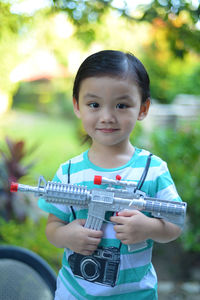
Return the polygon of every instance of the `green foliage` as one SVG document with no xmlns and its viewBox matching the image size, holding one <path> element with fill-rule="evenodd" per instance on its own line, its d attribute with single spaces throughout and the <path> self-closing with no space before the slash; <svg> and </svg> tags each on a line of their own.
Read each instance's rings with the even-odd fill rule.
<svg viewBox="0 0 200 300">
<path fill-rule="evenodd" d="M 144 147 L 144 141 L 143 143 L 144 135 L 145 134 L 142 126 L 141 123 L 137 122 L 133 131 L 131 134 L 130 139 L 131 142 L 134 146 L 141 147 L 141 148 Z"/>
<path fill-rule="evenodd" d="M 168 67 L 172 64 L 167 59 L 164 61 L 159 60 L 156 56 L 157 50 L 159 49 L 154 49 L 154 45 L 151 45 L 148 49 L 143 55 L 143 59 L 142 60 L 148 71 L 150 77 L 151 87 L 151 96 L 152 98 L 157 100 L 161 103 L 169 103 L 173 101 L 174 96 L 179 93 L 176 87 L 172 93 L 172 89 L 169 88 L 172 81 L 173 83 L 177 79 L 172 76 L 170 78 L 170 67 Z M 175 95 L 174 94 L 175 91 Z"/>
<path fill-rule="evenodd" d="M 169 93 L 171 92 L 173 98 L 177 93 L 177 91 L 181 91 L 181 93 L 189 94 L 194 95 L 200 95 L 200 87 L 199 83 L 200 73 L 200 63 L 194 61 L 194 63 L 189 63 L 185 62 L 185 67 L 180 74 L 178 66 L 175 72 L 171 73 L 169 78 L 170 82 L 170 88 Z M 174 80 L 177 75 L 178 79 L 179 80 Z M 181 67 L 181 63 L 180 65 L 180 69 Z"/>
<path fill-rule="evenodd" d="M 45 235 L 46 222 L 46 218 L 42 217 L 36 223 L 28 217 L 24 223 L 19 223 L 13 220 L 7 222 L 0 217 L 0 244 L 6 244 L 18 246 L 23 247 L 29 249 L 38 254 L 46 260 L 47 260 L 49 264 L 53 267 L 56 272 L 60 269 L 63 249 L 58 249 L 54 246 L 50 244 Z"/>
<path fill-rule="evenodd" d="M 76 55 L 80 57 L 80 63 L 89 53 L 103 49 L 119 49 L 135 53 L 144 63 L 150 73 L 152 97 L 163 103 L 170 103 L 178 93 L 200 94 L 200 90 L 198 82 L 199 74 L 199 30 L 196 24 L 199 18 L 199 5 L 185 0 L 178 1 L 156 0 L 132 10 L 127 5 L 126 1 L 120 1 L 120 7 L 112 0 L 79 1 L 63 0 L 54 0 L 51 7 L 39 10 L 29 17 L 18 13 L 11 13 L 12 1 L 0 1 L 0 51 L 1 62 L 0 79 L 0 91 L 10 97 L 10 104 L 14 92 L 14 107 L 31 111 L 38 111 L 71 117 L 71 108 L 70 104 L 72 84 L 72 76 L 75 72 L 77 62 Z M 46 82 L 27 82 L 15 83 L 10 80 L 11 71 L 22 62 L 27 62 L 39 49 L 52 53 L 60 64 L 69 71 L 64 80 L 59 78 Z M 57 25 L 60 21 L 64 25 L 61 29 Z M 190 55 L 191 61 L 187 60 Z M 19 90 L 15 92 L 19 85 Z"/>
<path fill-rule="evenodd" d="M 166 58 L 164 62 L 163 60 L 156 59 L 157 51 L 150 48 L 143 53 L 142 60 L 148 71 L 150 77 L 151 85 L 151 97 L 157 100 L 161 103 L 168 104 L 172 102 L 178 94 L 183 94 L 200 95 L 200 87 L 199 83 L 200 69 L 200 65 L 195 57 L 194 57 L 192 62 L 189 57 L 184 60 L 184 68 L 182 68 L 183 64 L 183 61 L 177 60 L 178 59 Z"/>
<path fill-rule="evenodd" d="M 71 157 L 79 153 L 86 148 L 81 146 L 80 138 L 76 137 L 77 127 L 74 119 L 74 123 L 71 119 L 65 118 L 55 117 L 37 113 L 26 113 L 18 111 L 12 111 L 7 115 L 5 115 L 0 118 L 0 138 L 3 139 L 5 131 L 12 139 L 24 140 L 28 149 L 32 149 L 32 145 L 39 145 L 35 151 L 24 158 L 24 163 L 29 164 L 29 162 L 36 159 L 36 163 L 28 174 L 30 176 L 23 177 L 23 183 L 33 185 L 37 182 L 38 176 L 43 175 L 48 180 L 52 179 L 59 165 Z"/>
<path fill-rule="evenodd" d="M 12 93 L 16 88 L 16 84 L 11 83 L 9 77 L 11 72 L 16 65 L 20 60 L 20 56 L 16 50 L 18 46 L 18 44 L 21 39 L 23 35 L 23 30 L 26 23 L 27 26 L 29 22 L 29 18 L 15 14 L 10 13 L 10 5 L 4 1 L 0 1 L 0 25 L 1 23 L 0 30 L 0 56 L 1 60 L 0 77 L 0 91 L 6 93 Z"/>
<path fill-rule="evenodd" d="M 22 177 L 21 180 L 24 183 L 35 185 L 39 175 L 43 174 L 47 180 L 52 178 L 60 163 L 81 152 L 79 141 L 75 139 L 75 126 L 71 122 L 60 119 L 53 119 L 45 115 L 16 113 L 12 112 L 7 116 L 2 117 L 0 121 L 0 128 L 9 133 L 9 136 L 14 136 L 17 141 L 22 139 L 26 141 L 23 151 L 19 152 L 26 152 L 26 149 L 37 141 L 41 145 L 31 154 L 24 157 L 22 166 L 26 166 L 32 159 L 37 158 L 37 164 L 29 172 L 29 177 Z M 22 212 L 25 206 L 29 213 L 27 218 L 23 219 L 23 222 L 16 219 L 12 219 L 8 222 L 2 217 L 0 217 L 0 243 L 21 246 L 29 249 L 41 255 L 53 267 L 56 272 L 60 269 L 63 249 L 58 249 L 49 243 L 45 236 L 46 217 L 41 217 L 40 211 L 36 205 L 36 199 L 29 194 L 25 202 L 22 201 L 23 193 L 16 193 L 15 196 L 19 195 L 18 199 L 13 202 L 18 204 L 18 211 Z M 6 154 L 8 150 L 6 144 L 1 143 L 1 148 Z M 2 193 L 0 193 L 0 211 L 4 203 Z M 23 148 L 21 143 L 16 142 L 18 151 Z M 18 158 L 23 154 L 17 154 Z M 1 169 L 5 171 L 6 168 Z M 2 132 L 0 131 L 1 138 Z"/>
<path fill-rule="evenodd" d="M 22 205 L 24 208 L 23 203 L 20 203 L 19 198 L 14 194 L 10 193 L 10 185 L 12 181 L 16 182 L 22 177 L 28 174 L 29 170 L 33 165 L 33 163 L 26 165 L 23 164 L 23 159 L 24 161 L 25 156 L 31 153 L 33 149 L 29 152 L 26 151 L 25 146 L 25 142 L 22 140 L 15 142 L 10 139 L 7 136 L 5 141 L 7 146 L 5 149 L 0 149 L 0 192 L 1 196 L 0 207 L 0 215 L 4 217 L 8 222 L 12 218 L 22 221 L 26 218 L 27 214 L 26 210 L 18 210 L 16 207 Z M 27 199 L 22 197 L 25 203 Z"/>
<path fill-rule="evenodd" d="M 91 25 L 91 31 L 94 22 L 100 22 L 105 14 L 112 10 L 116 11 L 118 15 L 124 17 L 133 24 L 136 22 L 144 22 L 153 23 L 154 20 L 161 19 L 165 24 L 168 29 L 168 36 L 171 50 L 175 55 L 181 58 L 190 50 L 196 51 L 198 53 L 200 49 L 198 41 L 199 39 L 199 31 L 195 26 L 199 19 L 200 9 L 200 5 L 193 6 L 192 1 L 182 0 L 178 1 L 164 0 L 156 0 L 152 1 L 148 4 L 139 6 L 140 12 L 136 17 L 125 1 L 120 3 L 120 7 L 117 6 L 113 0 L 103 0 L 87 1 L 83 0 L 79 1 L 63 0 L 53 0 L 53 6 L 54 10 L 60 10 L 66 12 L 69 17 L 76 26 L 77 28 L 77 33 L 81 27 L 82 33 L 88 31 L 88 25 Z M 177 25 L 174 21 L 182 15 L 187 15 L 187 21 Z M 84 28 L 86 25 L 86 31 Z M 81 37 L 84 37 L 83 33 Z"/>
<path fill-rule="evenodd" d="M 31 154 L 32 151 L 34 151 L 34 148 L 27 151 L 25 148 L 25 142 L 22 140 L 18 141 L 14 141 L 12 140 L 8 137 L 6 137 L 5 140 L 6 146 L 7 144 L 7 149 L 3 150 L 4 149 L 0 149 L 0 151 L 3 167 L 7 174 L 6 178 L 4 177 L 0 177 L 3 181 L 1 187 L 5 186 L 5 181 L 9 181 L 14 180 L 12 181 L 17 181 L 28 173 L 30 169 L 33 165 L 33 162 L 28 165 L 22 165 L 23 160 L 25 156 Z"/>
<path fill-rule="evenodd" d="M 154 22 L 156 20 L 162 20 L 163 24 L 167 30 L 167 36 L 172 53 L 177 57 L 183 58 L 186 53 L 190 50 L 196 51 L 198 54 L 200 47 L 198 41 L 200 34 L 198 30 L 195 25 L 199 21 L 200 8 L 200 4 L 193 6 L 192 1 L 182 0 L 178 1 L 164 0 L 153 0 L 150 5 L 144 6 L 144 13 L 140 21 Z"/>
<path fill-rule="evenodd" d="M 200 190 L 200 155 L 199 157 L 200 149 L 200 121 L 192 124 L 187 124 L 176 130 L 161 130 L 157 129 L 153 135 L 151 141 L 153 146 L 152 151 L 161 157 L 167 162 L 178 191 L 181 197 L 188 205 L 187 211 L 188 217 L 188 224 L 186 224 L 186 230 L 183 236 L 184 248 L 195 251 L 200 251 L 200 204 L 199 200 Z"/>
<path fill-rule="evenodd" d="M 111 2 L 113 1 L 105 0 L 107 1 L 101 0 L 87 1 L 83 0 L 79 1 L 57 0 L 53 0 L 53 6 L 54 10 L 61 10 L 66 12 L 74 24 L 79 27 L 80 26 L 85 25 L 89 23 L 93 23 L 96 21 L 100 21 L 102 15 L 106 13 L 109 8 L 111 7 Z"/>
</svg>

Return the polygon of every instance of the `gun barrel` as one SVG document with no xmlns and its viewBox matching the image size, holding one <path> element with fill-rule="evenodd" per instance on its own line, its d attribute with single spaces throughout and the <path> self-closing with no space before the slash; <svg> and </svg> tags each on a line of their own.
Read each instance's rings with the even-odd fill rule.
<svg viewBox="0 0 200 300">
<path fill-rule="evenodd" d="M 129 199 L 115 198 L 115 206 L 119 211 L 125 209 L 136 209 L 141 211 L 148 212 L 152 213 L 153 216 L 160 218 L 164 218 L 170 220 L 174 220 L 172 221 L 178 224 L 179 223 L 183 223 L 185 218 L 187 205 L 185 202 L 167 201 L 154 198 L 144 198 L 142 197 L 138 199 Z"/>
<path fill-rule="evenodd" d="M 43 187 L 37 188 L 39 187 L 33 187 L 28 185 L 20 184 L 13 182 L 11 184 L 10 191 L 12 192 L 16 192 L 20 191 L 23 192 L 38 193 L 39 196 L 39 194 L 44 192 L 44 188 Z"/>
<path fill-rule="evenodd" d="M 70 205 L 77 205 L 87 207 L 91 197 L 90 195 L 90 191 L 88 191 L 87 187 L 78 185 L 66 184 L 64 184 L 57 182 L 48 181 L 46 188 L 46 194 L 44 198 L 45 198 L 47 202 L 53 202 L 65 204 Z"/>
<path fill-rule="evenodd" d="M 17 191 L 28 193 L 26 192 L 34 193 L 36 197 L 37 196 L 42 197 L 48 202 L 56 203 L 60 203 L 68 205 L 77 205 L 83 207 L 87 207 L 91 197 L 90 195 L 90 191 L 88 191 L 87 187 L 78 185 L 65 184 L 57 182 L 48 181 L 48 183 L 45 182 L 43 177 L 40 177 L 38 186 L 36 187 L 32 187 L 32 186 L 15 183 L 12 183 L 10 189 L 11 192 L 19 192 Z M 44 185 L 41 185 L 42 180 L 44 183 Z"/>
<path fill-rule="evenodd" d="M 185 202 L 171 201 L 162 200 L 151 198 L 146 198 L 145 201 L 145 210 L 151 212 L 162 213 L 172 215 L 176 215 L 178 216 L 185 215 L 186 211 L 186 204 Z"/>
</svg>

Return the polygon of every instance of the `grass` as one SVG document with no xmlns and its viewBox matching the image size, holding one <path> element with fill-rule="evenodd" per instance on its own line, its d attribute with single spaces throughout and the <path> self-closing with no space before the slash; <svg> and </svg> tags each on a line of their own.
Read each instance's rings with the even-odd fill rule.
<svg viewBox="0 0 200 300">
<path fill-rule="evenodd" d="M 36 160 L 36 163 L 26 180 L 31 184 L 35 183 L 40 174 L 42 175 L 48 180 L 52 179 L 56 171 L 61 163 L 78 154 L 85 150 L 86 146 L 81 146 L 81 142 L 77 135 L 76 127 L 76 123 L 69 120 L 55 118 L 46 115 L 35 113 L 25 113 L 21 111 L 12 111 L 7 114 L 0 117 L 0 147 L 3 147 L 5 136 L 8 136 L 15 140 L 25 140 L 27 150 L 36 145 L 36 150 L 25 159 L 24 163 Z"/>
</svg>

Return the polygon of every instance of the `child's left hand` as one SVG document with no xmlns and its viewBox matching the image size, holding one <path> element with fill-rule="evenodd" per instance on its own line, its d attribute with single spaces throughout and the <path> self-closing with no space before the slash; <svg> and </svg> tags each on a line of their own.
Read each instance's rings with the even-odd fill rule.
<svg viewBox="0 0 200 300">
<path fill-rule="evenodd" d="M 139 211 L 137 210 L 125 210 L 120 212 L 119 212 L 117 216 L 113 216 L 110 218 L 111 222 L 116 223 L 115 227 L 114 225 L 114 229 L 116 232 L 116 238 L 120 240 L 122 243 L 127 245 L 141 242 L 146 240 L 149 239 L 150 232 L 149 231 L 151 227 L 150 224 L 152 219 L 148 217 Z"/>
</svg>

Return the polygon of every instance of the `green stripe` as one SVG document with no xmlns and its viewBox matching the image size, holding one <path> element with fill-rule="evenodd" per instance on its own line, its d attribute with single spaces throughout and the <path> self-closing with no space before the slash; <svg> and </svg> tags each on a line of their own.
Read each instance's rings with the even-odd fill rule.
<svg viewBox="0 0 200 300">
<path fill-rule="evenodd" d="M 88 209 L 81 209 L 79 210 L 75 210 L 76 218 L 79 219 L 86 219 L 88 216 Z M 105 213 L 105 220 L 110 221 L 110 218 L 113 213 L 109 211 L 108 211 L 106 212 Z"/>
<path fill-rule="evenodd" d="M 88 210 L 86 209 L 80 209 L 82 210 L 75 211 L 76 217 L 78 219 L 86 219 L 88 214 Z"/>
<path fill-rule="evenodd" d="M 67 163 L 68 164 L 64 164 L 61 166 L 62 170 L 62 174 L 64 175 L 68 174 L 68 170 L 69 164 Z M 70 175 L 71 173 L 71 168 L 70 170 Z"/>
<path fill-rule="evenodd" d="M 139 168 L 144 168 L 146 166 L 147 160 L 149 155 L 145 155 L 143 156 L 141 155 L 137 157 L 137 159 L 131 167 L 132 169 Z M 152 156 L 151 160 L 150 167 L 159 167 L 162 163 L 162 161 L 154 156 Z"/>
<path fill-rule="evenodd" d="M 116 239 L 110 239 L 112 238 L 107 239 L 103 238 L 102 239 L 99 245 L 101 247 L 114 247 L 119 248 L 120 244 L 120 240 Z M 129 255 L 133 253 L 140 252 L 144 251 L 144 249 L 137 250 L 132 252 L 129 252 L 128 250 L 128 246 L 124 244 L 121 245 L 120 254 L 125 255 Z M 153 245 L 153 241 L 151 240 L 147 240 L 147 247 L 145 249 L 150 249 Z"/>
<path fill-rule="evenodd" d="M 79 172 L 82 171 L 87 172 L 87 166 L 89 170 L 91 168 L 98 171 L 111 172 L 113 172 L 117 170 L 123 169 L 127 167 L 131 164 L 133 164 L 133 165 L 129 167 L 134 168 L 140 168 L 145 166 L 146 164 L 147 159 L 148 155 L 140 156 L 138 156 L 139 152 L 141 152 L 141 149 L 136 148 L 136 151 L 132 158 L 127 164 L 120 167 L 119 168 L 107 169 L 96 166 L 91 163 L 88 158 L 88 151 L 84 152 L 83 155 L 83 160 L 79 162 L 73 163 L 73 158 L 70 170 L 70 174 L 74 174 Z M 161 165 L 162 161 L 158 158 L 154 156 L 153 156 L 150 167 L 157 167 Z M 62 165 L 62 172 L 65 176 L 68 172 L 68 167 L 69 165 L 70 164 L 66 163 Z M 87 185 L 89 184 L 86 182 L 82 182 L 82 184 Z M 55 175 L 55 179 L 56 181 L 56 176 Z M 57 180 L 60 181 L 58 178 Z M 134 160 L 134 165 L 133 163 Z"/>
<path fill-rule="evenodd" d="M 151 263 L 148 264 L 144 266 L 128 269 L 122 270 L 120 271 L 119 276 L 117 283 L 118 285 L 120 284 L 124 284 L 133 282 L 137 282 L 141 281 L 143 277 L 147 274 L 151 267 Z"/>
<path fill-rule="evenodd" d="M 168 187 L 173 184 L 173 182 L 170 174 L 168 170 L 167 172 L 164 173 L 157 178 L 158 184 L 157 188 L 158 186 L 158 188 L 157 192 Z"/>
<path fill-rule="evenodd" d="M 141 150 L 136 148 L 135 152 L 131 159 L 128 162 L 128 163 L 122 166 L 115 168 L 110 168 L 112 169 L 106 168 L 102 168 L 95 165 L 91 162 L 90 161 L 88 158 L 88 151 L 87 151 L 83 153 L 84 164 L 85 168 L 87 163 L 88 168 L 90 168 L 97 171 L 106 172 L 113 172 L 118 171 L 124 169 L 128 167 L 137 159 L 139 151 L 140 153 L 141 151 Z"/>
<path fill-rule="evenodd" d="M 128 163 L 120 167 L 116 168 L 109 169 L 107 168 L 102 168 L 97 166 L 90 162 L 88 158 L 88 150 L 83 153 L 83 158 L 80 162 L 73 163 L 73 158 L 70 170 L 70 174 L 78 173 L 78 172 L 82 171 L 86 171 L 86 168 L 96 170 L 96 171 L 111 172 L 117 171 L 128 167 L 135 168 L 141 168 L 145 166 L 149 154 L 141 155 L 139 157 L 139 153 L 143 150 L 136 148 L 135 152 L 133 156 Z M 162 161 L 157 157 L 153 156 L 151 162 L 151 167 L 158 167 L 161 165 Z M 67 174 L 68 172 L 68 163 L 62 165 L 62 171 L 63 175 Z M 132 166 L 130 165 L 133 164 Z"/>
<path fill-rule="evenodd" d="M 61 184 L 61 180 L 58 178 L 57 174 L 56 174 L 53 179 L 52 181 L 55 182 L 60 182 Z"/>
<path fill-rule="evenodd" d="M 84 160 L 74 163 L 73 164 L 73 160 L 72 158 L 70 169 L 70 175 L 76 173 L 80 172 L 81 171 L 86 171 L 86 162 Z M 62 165 L 62 174 L 67 176 L 68 172 L 69 163 L 66 163 Z"/>
</svg>

